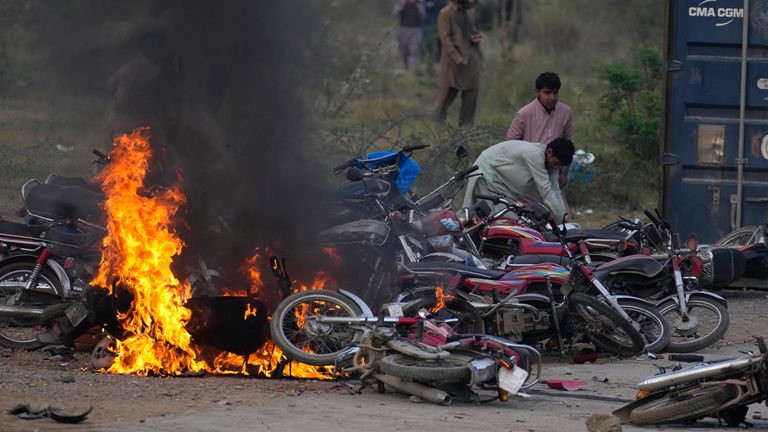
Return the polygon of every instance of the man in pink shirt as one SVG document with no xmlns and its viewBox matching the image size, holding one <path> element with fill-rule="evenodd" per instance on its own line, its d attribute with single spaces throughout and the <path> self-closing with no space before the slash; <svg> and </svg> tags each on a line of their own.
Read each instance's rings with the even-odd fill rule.
<svg viewBox="0 0 768 432">
<path fill-rule="evenodd" d="M 559 92 L 561 85 L 560 77 L 555 72 L 544 72 L 538 76 L 535 82 L 536 92 L 536 98 L 518 111 L 512 121 L 505 137 L 510 140 L 520 140 L 539 143 L 545 145 L 557 138 L 572 139 L 572 111 L 569 106 L 559 101 Z M 567 183 L 568 166 L 560 169 L 559 185 L 562 189 Z"/>
</svg>

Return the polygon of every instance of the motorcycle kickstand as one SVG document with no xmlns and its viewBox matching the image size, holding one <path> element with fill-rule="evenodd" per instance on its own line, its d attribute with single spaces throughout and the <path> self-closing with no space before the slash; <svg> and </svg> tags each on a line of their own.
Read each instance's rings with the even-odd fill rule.
<svg viewBox="0 0 768 432">
<path fill-rule="evenodd" d="M 561 358 L 565 358 L 566 354 L 562 335 L 560 327 L 559 318 L 552 289 L 552 285 L 551 283 L 550 276 L 546 276 L 546 286 L 550 301 L 556 333 L 558 340 L 558 345 L 560 352 Z"/>
</svg>

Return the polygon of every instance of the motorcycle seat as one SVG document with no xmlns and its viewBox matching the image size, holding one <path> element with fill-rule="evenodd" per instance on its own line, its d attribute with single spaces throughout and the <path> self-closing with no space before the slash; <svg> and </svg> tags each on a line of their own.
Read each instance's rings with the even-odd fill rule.
<svg viewBox="0 0 768 432">
<path fill-rule="evenodd" d="M 77 186 L 66 186 L 55 184 L 40 184 L 30 189 L 24 203 L 29 214 L 51 220 L 57 220 L 69 218 L 74 218 L 90 222 L 98 222 L 103 212 L 99 204 L 105 198 L 102 194 Z"/>
<path fill-rule="evenodd" d="M 627 233 L 616 231 L 592 229 L 585 229 L 587 230 L 568 231 L 565 238 L 566 242 L 576 242 L 588 239 L 596 239 L 620 241 L 627 239 Z M 550 232 L 543 232 L 542 234 L 547 241 L 558 241 L 557 236 Z"/>
<path fill-rule="evenodd" d="M 469 277 L 491 279 L 499 279 L 507 273 L 502 271 L 482 269 L 455 262 L 432 261 L 426 262 L 406 263 L 406 270 L 412 273 L 430 273 L 434 272 L 453 273 Z"/>
<path fill-rule="evenodd" d="M 21 237 L 33 238 L 38 239 L 46 227 L 37 225 L 29 225 L 22 223 L 14 222 L 0 219 L 0 235 L 9 235 Z"/>
</svg>

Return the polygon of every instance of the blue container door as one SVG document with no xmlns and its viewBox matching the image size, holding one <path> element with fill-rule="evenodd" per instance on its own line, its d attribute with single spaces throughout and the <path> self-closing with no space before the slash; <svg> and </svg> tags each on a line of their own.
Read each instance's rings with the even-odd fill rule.
<svg viewBox="0 0 768 432">
<path fill-rule="evenodd" d="M 740 94 L 742 59 L 742 28 L 744 16 L 743 0 L 669 0 L 668 63 L 664 151 L 680 156 L 680 164 L 664 167 L 662 208 L 665 216 L 681 234 L 697 233 L 700 242 L 712 242 L 739 226 L 759 224 L 768 218 L 768 0 L 751 0 L 749 10 L 745 121 L 744 126 L 744 169 L 741 200 L 737 198 L 740 115 Z M 741 220 L 735 220 L 739 204 L 742 208 Z"/>
</svg>

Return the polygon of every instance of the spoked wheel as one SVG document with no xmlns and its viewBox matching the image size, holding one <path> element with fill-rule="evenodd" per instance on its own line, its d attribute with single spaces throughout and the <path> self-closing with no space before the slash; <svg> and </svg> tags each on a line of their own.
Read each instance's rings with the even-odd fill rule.
<svg viewBox="0 0 768 432">
<path fill-rule="evenodd" d="M 402 354 L 395 354 L 386 356 L 380 361 L 378 366 L 382 372 L 402 378 L 429 383 L 440 383 L 445 384 L 462 382 L 469 380 L 471 373 L 467 365 L 471 361 L 476 357 L 468 354 L 458 353 L 453 352 L 447 358 L 440 360 L 424 360 Z"/>
<path fill-rule="evenodd" d="M 646 343 L 639 331 L 634 328 L 630 322 L 625 319 L 608 305 L 586 294 L 577 292 L 570 295 L 569 300 L 569 307 L 581 316 L 587 325 L 587 335 L 596 347 L 604 351 L 620 355 L 632 355 L 642 352 Z"/>
<path fill-rule="evenodd" d="M 12 348 L 32 350 L 39 348 L 44 345 L 36 340 L 36 335 L 46 330 L 38 321 L 13 318 L 2 318 L 0 322 L 0 345 Z M 19 304 L 21 300 L 21 295 L 33 271 L 35 263 L 17 262 L 0 268 L 0 304 Z M 35 290 L 42 293 L 56 294 L 62 291 L 60 282 L 54 273 L 49 269 L 44 267 L 40 272 Z"/>
<path fill-rule="evenodd" d="M 646 342 L 645 351 L 654 353 L 661 352 L 666 348 L 670 340 L 671 334 L 670 326 L 655 307 L 647 304 L 643 302 L 631 299 L 619 299 L 618 301 L 620 306 L 630 317 L 634 321 L 640 325 L 640 332 Z"/>
<path fill-rule="evenodd" d="M 360 330 L 347 323 L 319 323 L 314 318 L 319 316 L 332 317 L 356 317 L 362 313 L 357 306 L 346 298 L 332 291 L 314 290 L 295 293 L 282 301 L 273 314 L 270 325 L 273 340 L 288 358 L 304 363 L 318 366 L 333 365 L 339 356 L 350 348 Z"/>
<path fill-rule="evenodd" d="M 659 306 L 659 311 L 671 326 L 671 339 L 667 347 L 667 352 L 694 352 L 705 348 L 713 344 L 725 334 L 729 326 L 729 316 L 728 309 L 717 300 L 704 297 L 691 297 L 687 304 L 687 318 L 684 319 L 680 313 L 677 303 L 673 301 L 667 301 Z"/>
<path fill-rule="evenodd" d="M 710 387 L 699 387 L 683 392 L 670 393 L 659 399 L 650 398 L 648 403 L 634 408 L 630 414 L 630 419 L 633 424 L 644 425 L 674 422 L 681 422 L 687 420 L 695 420 L 714 413 L 735 395 L 734 389 L 729 385 L 722 385 Z"/>
</svg>

